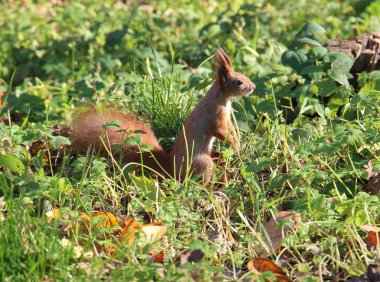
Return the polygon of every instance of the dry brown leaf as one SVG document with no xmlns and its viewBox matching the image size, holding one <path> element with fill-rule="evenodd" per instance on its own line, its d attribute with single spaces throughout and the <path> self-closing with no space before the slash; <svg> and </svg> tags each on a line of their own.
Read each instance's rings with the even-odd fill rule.
<svg viewBox="0 0 380 282">
<path fill-rule="evenodd" d="M 82 212 L 78 212 L 78 214 L 82 219 L 83 221 L 90 222 L 91 220 L 91 218 L 86 214 Z"/>
<path fill-rule="evenodd" d="M 43 151 L 44 155 L 42 159 L 43 159 L 43 161 L 47 163 L 49 160 L 49 155 L 48 151 L 50 147 L 49 144 L 45 144 L 46 142 L 39 140 L 33 142 L 29 149 L 30 154 L 33 156 L 37 156 L 37 155 L 39 151 Z"/>
<path fill-rule="evenodd" d="M 169 228 L 165 226 L 163 226 L 161 222 L 158 222 L 146 224 L 141 224 L 130 218 L 126 218 L 124 226 L 121 232 L 121 241 L 128 247 L 132 246 L 136 239 L 136 233 L 141 232 L 143 236 L 141 243 L 152 243 L 160 239 L 165 235 Z"/>
<path fill-rule="evenodd" d="M 81 218 L 81 220 L 79 223 L 79 228 L 82 232 L 86 231 L 90 231 L 91 228 L 98 229 L 114 226 L 120 226 L 119 220 L 117 218 L 113 213 L 101 211 L 99 212 L 95 212 L 91 217 L 86 214 L 82 212 L 78 212 L 78 214 Z M 91 221 L 99 217 L 105 219 L 99 223 L 95 226 L 91 226 Z M 117 230 L 113 230 L 112 233 L 114 234 L 121 231 Z"/>
<path fill-rule="evenodd" d="M 158 222 L 154 223 L 144 224 L 141 230 L 145 235 L 145 242 L 147 243 L 151 243 L 160 239 L 166 234 L 169 229 L 168 227 L 164 226 L 163 227 L 161 222 Z"/>
<path fill-rule="evenodd" d="M 370 231 L 368 232 L 368 236 L 364 239 L 363 240 L 369 248 L 375 247 L 379 244 L 380 232 L 376 232 Z"/>
<path fill-rule="evenodd" d="M 248 269 L 251 273 L 257 274 L 261 274 L 266 271 L 270 271 L 275 274 L 280 274 L 284 275 L 285 273 L 282 269 L 269 259 L 265 258 L 254 258 L 249 261 L 247 265 Z"/>
<path fill-rule="evenodd" d="M 278 250 L 281 246 L 282 239 L 288 234 L 297 229 L 301 226 L 301 214 L 290 211 L 282 211 L 275 213 L 275 219 L 271 218 L 268 222 L 264 224 L 263 229 L 259 228 L 255 231 L 262 233 L 263 239 L 265 243 L 268 247 L 274 251 Z M 262 253 L 262 255 L 266 257 L 272 254 L 272 252 L 266 250 L 262 247 L 258 247 L 257 251 Z M 280 227 L 278 223 L 284 220 L 292 222 L 290 224 L 286 223 L 284 226 Z"/>
<path fill-rule="evenodd" d="M 276 281 L 286 282 L 290 282 L 291 280 L 287 277 L 285 272 L 277 265 L 272 261 L 270 259 L 264 258 L 253 258 L 248 262 L 247 267 L 250 272 L 254 274 L 258 274 L 260 275 L 264 272 L 269 271 L 276 275 L 277 280 Z"/>
<path fill-rule="evenodd" d="M 116 226 L 120 226 L 119 220 L 117 218 L 113 213 L 101 211 L 99 212 L 97 212 L 92 215 L 92 219 L 99 217 L 104 217 L 104 219 L 101 223 L 96 226 L 96 229 L 98 229 L 106 227 Z M 114 230 L 113 233 L 117 231 L 115 230 Z"/>
<path fill-rule="evenodd" d="M 156 254 L 151 257 L 150 256 L 149 262 L 152 263 L 163 263 L 164 261 L 164 255 L 163 251 L 160 251 L 160 252 Z"/>
<path fill-rule="evenodd" d="M 1 91 L 0 94 L 0 108 L 2 107 L 3 99 L 1 98 L 5 96 L 5 92 Z"/>
</svg>

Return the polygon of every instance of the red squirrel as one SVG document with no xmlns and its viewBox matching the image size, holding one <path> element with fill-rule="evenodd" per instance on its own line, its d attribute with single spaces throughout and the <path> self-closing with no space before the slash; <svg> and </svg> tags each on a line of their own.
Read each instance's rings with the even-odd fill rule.
<svg viewBox="0 0 380 282">
<path fill-rule="evenodd" d="M 175 140 L 171 152 L 166 152 L 160 145 L 149 125 L 130 114 L 124 115 L 116 112 L 106 111 L 99 113 L 95 108 L 90 108 L 76 116 L 73 123 L 72 143 L 74 150 L 81 152 L 86 151 L 88 147 L 92 145 L 104 155 L 108 154 L 103 145 L 109 148 L 116 144 L 122 144 L 125 152 L 122 157 L 123 161 L 141 163 L 161 173 L 167 173 L 179 180 L 183 180 L 189 172 L 202 175 L 207 182 L 211 175 L 213 164 L 210 154 L 215 137 L 230 144 L 238 155 L 240 148 L 240 142 L 230 119 L 231 98 L 250 95 L 255 90 L 255 84 L 244 75 L 234 71 L 229 56 L 221 49 L 217 49 L 214 60 L 214 64 L 217 70 L 217 78 L 204 97 L 196 106 L 185 122 L 183 128 Z M 123 144 L 123 139 L 127 136 L 119 130 L 141 130 L 146 133 L 141 135 L 142 141 L 140 145 L 147 144 L 153 147 L 153 151 L 140 154 L 137 146 Z M 104 131 L 103 124 L 113 120 L 120 120 L 119 128 L 108 128 Z"/>
</svg>

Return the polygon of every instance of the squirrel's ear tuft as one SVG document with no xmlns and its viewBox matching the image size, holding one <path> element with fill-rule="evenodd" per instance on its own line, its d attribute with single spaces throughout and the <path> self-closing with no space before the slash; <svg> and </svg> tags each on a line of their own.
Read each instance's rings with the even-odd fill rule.
<svg viewBox="0 0 380 282">
<path fill-rule="evenodd" d="M 219 47 L 216 51 L 215 57 L 214 60 L 214 64 L 219 74 L 220 74 L 224 76 L 226 75 L 233 70 L 231 61 L 227 54 L 226 55 L 225 51 L 220 48 Z"/>
</svg>

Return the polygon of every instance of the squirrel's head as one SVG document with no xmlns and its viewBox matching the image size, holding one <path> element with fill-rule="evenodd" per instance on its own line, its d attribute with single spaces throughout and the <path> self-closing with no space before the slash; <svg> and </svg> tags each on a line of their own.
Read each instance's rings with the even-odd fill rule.
<svg viewBox="0 0 380 282">
<path fill-rule="evenodd" d="M 217 80 L 220 84 L 222 93 L 227 97 L 235 97 L 246 96 L 250 94 L 254 91 L 256 87 L 254 83 L 248 78 L 244 75 L 240 73 L 234 71 L 232 65 L 231 61 L 227 54 L 220 48 L 218 48 L 215 55 L 214 60 L 214 64 L 216 68 L 218 77 Z"/>
</svg>

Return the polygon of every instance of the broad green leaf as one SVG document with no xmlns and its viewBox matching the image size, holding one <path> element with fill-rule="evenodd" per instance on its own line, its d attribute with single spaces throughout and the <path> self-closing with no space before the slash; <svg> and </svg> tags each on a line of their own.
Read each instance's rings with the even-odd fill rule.
<svg viewBox="0 0 380 282">
<path fill-rule="evenodd" d="M 134 130 L 133 133 L 138 134 L 146 134 L 146 132 L 142 130 Z"/>
<path fill-rule="evenodd" d="M 49 142 L 50 145 L 55 149 L 57 149 L 62 146 L 67 145 L 71 145 L 71 143 L 69 139 L 65 137 L 61 136 L 54 136 Z"/>
<path fill-rule="evenodd" d="M 121 121 L 119 120 L 111 120 L 113 121 L 106 122 L 103 124 L 103 128 L 105 129 L 110 128 L 120 128 L 120 125 L 119 125 Z"/>
<path fill-rule="evenodd" d="M 287 51 L 282 55 L 281 60 L 283 64 L 291 67 L 298 72 L 301 72 L 305 65 L 308 59 L 307 56 L 307 50 L 301 49 L 299 49 L 294 51 L 290 50 Z"/>
<path fill-rule="evenodd" d="M 334 109 L 334 108 L 342 106 L 349 102 L 350 92 L 348 91 L 344 91 L 341 87 L 334 95 L 333 94 L 329 100 L 328 105 L 330 109 Z"/>
<path fill-rule="evenodd" d="M 358 210 L 357 209 L 353 215 L 354 217 L 354 222 L 357 227 L 360 227 L 368 223 L 368 220 L 366 211 L 362 209 Z"/>
<path fill-rule="evenodd" d="M 154 147 L 148 144 L 145 144 L 141 146 L 140 149 L 142 152 L 148 152 L 153 150 L 154 148 Z"/>
<path fill-rule="evenodd" d="M 325 33 L 326 31 L 322 26 L 316 23 L 312 22 L 309 22 L 305 24 L 301 30 L 297 33 L 296 38 L 309 37 L 313 37 L 318 34 Z"/>
<path fill-rule="evenodd" d="M 125 143 L 123 144 L 127 144 L 130 145 L 135 146 L 139 145 L 142 141 L 142 137 L 139 135 L 134 135 L 130 136 L 123 141 Z"/>
<path fill-rule="evenodd" d="M 317 81 L 322 79 L 324 73 L 323 68 L 322 66 L 308 65 L 303 69 L 301 73 L 302 75 L 306 75 L 312 80 Z"/>
<path fill-rule="evenodd" d="M 377 71 L 373 71 L 368 74 L 369 81 L 370 80 L 380 80 L 380 72 L 378 69 Z"/>
<path fill-rule="evenodd" d="M 339 69 L 330 69 L 328 72 L 329 77 L 331 78 L 342 85 L 347 85 L 348 87 L 349 83 L 348 78 L 351 78 L 349 73 L 347 73 Z"/>
<path fill-rule="evenodd" d="M 331 63 L 331 69 L 336 70 L 340 70 L 344 72 L 349 72 L 355 60 L 347 55 L 343 53 L 340 55 Z"/>
<path fill-rule="evenodd" d="M 318 60 L 325 56 L 328 52 L 328 49 L 324 47 L 313 47 L 310 52 L 310 54 L 311 54 L 313 58 Z"/>
<path fill-rule="evenodd" d="M 297 38 L 292 44 L 292 46 L 301 46 L 305 44 L 312 45 L 310 46 L 322 47 L 321 43 L 318 41 L 310 38 L 304 37 L 300 38 Z"/>
<path fill-rule="evenodd" d="M 8 169 L 12 171 L 21 175 L 25 173 L 25 166 L 21 160 L 19 158 L 12 154 L 8 154 L 0 156 L 0 167 L 3 167 Z"/>
<path fill-rule="evenodd" d="M 138 189 L 137 190 L 138 195 L 144 196 L 148 198 L 153 201 L 156 201 L 157 196 L 157 190 L 159 190 L 158 182 L 150 178 L 143 176 L 137 176 L 133 174 L 129 174 L 130 177 L 135 185 Z M 160 192 L 158 195 L 161 195 Z"/>
<path fill-rule="evenodd" d="M 318 89 L 318 96 L 325 97 L 327 97 L 334 93 L 334 92 L 338 87 L 334 81 L 330 79 L 324 79 L 326 80 L 319 81 L 315 83 L 315 87 L 316 85 Z"/>
</svg>

